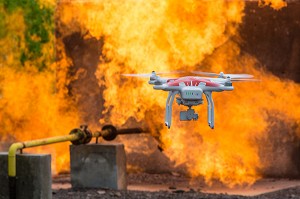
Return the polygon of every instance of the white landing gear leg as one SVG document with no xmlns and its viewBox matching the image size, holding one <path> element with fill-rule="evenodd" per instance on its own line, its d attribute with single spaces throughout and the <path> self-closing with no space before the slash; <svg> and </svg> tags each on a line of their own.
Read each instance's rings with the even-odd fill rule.
<svg viewBox="0 0 300 199">
<path fill-rule="evenodd" d="M 214 103 L 212 97 L 212 92 L 204 92 L 205 95 L 208 103 L 207 110 L 208 108 L 208 124 L 212 130 L 213 128 L 214 130 Z"/>
<path fill-rule="evenodd" d="M 168 96 L 166 103 L 166 107 L 165 120 L 165 124 L 169 129 L 171 125 L 172 115 L 172 106 L 175 96 L 178 92 L 176 91 L 169 91 Z"/>
</svg>

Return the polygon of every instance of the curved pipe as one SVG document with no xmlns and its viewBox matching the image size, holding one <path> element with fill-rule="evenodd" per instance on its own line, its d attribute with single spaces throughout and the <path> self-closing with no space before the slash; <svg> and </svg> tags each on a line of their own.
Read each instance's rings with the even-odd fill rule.
<svg viewBox="0 0 300 199">
<path fill-rule="evenodd" d="M 8 154 L 8 176 L 11 177 L 16 176 L 16 154 L 17 150 L 24 148 L 24 147 L 23 143 L 19 142 L 20 143 L 15 143 L 10 146 Z"/>
<path fill-rule="evenodd" d="M 11 177 L 16 176 L 16 151 L 24 148 L 28 148 L 32 147 L 45 145 L 62 142 L 69 141 L 74 141 L 79 139 L 83 136 L 79 133 L 77 134 L 73 134 L 64 136 L 60 136 L 42 139 L 29 141 L 25 142 L 20 142 L 12 144 L 9 149 L 8 156 L 8 175 Z"/>
<path fill-rule="evenodd" d="M 42 139 L 24 142 L 13 143 L 10 147 L 9 149 L 8 156 L 8 173 L 9 193 L 9 198 L 11 199 L 15 199 L 16 197 L 16 152 L 21 149 L 26 148 L 44 145 L 68 141 L 73 141 L 85 138 L 83 131 L 78 131 L 78 133 L 64 136 L 60 136 Z"/>
<path fill-rule="evenodd" d="M 113 140 L 119 135 L 137 134 L 144 133 L 148 130 L 144 130 L 141 128 L 132 128 L 116 129 L 114 126 L 110 125 L 104 125 L 101 131 L 97 131 L 93 133 L 92 132 L 92 137 L 95 137 L 96 139 L 96 144 L 97 142 L 98 137 L 102 137 L 104 140 L 109 141 Z"/>
</svg>

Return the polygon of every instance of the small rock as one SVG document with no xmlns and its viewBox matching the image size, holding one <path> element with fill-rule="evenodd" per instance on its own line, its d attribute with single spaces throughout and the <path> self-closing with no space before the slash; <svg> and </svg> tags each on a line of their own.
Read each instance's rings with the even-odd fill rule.
<svg viewBox="0 0 300 199">
<path fill-rule="evenodd" d="M 100 190 L 96 192 L 100 195 L 106 194 L 105 193 L 107 192 L 103 190 Z"/>
<path fill-rule="evenodd" d="M 189 192 L 195 193 L 196 192 L 192 187 L 191 189 L 190 187 Z"/>
<path fill-rule="evenodd" d="M 179 173 L 175 172 L 171 172 L 172 175 L 176 177 L 179 177 L 181 175 Z"/>
<path fill-rule="evenodd" d="M 121 197 L 122 196 L 120 192 L 116 192 L 114 195 L 118 197 Z"/>
<path fill-rule="evenodd" d="M 169 189 L 176 189 L 176 187 L 174 186 L 169 186 Z"/>
<path fill-rule="evenodd" d="M 115 194 L 113 192 L 109 192 L 109 195 L 113 197 Z"/>
<path fill-rule="evenodd" d="M 173 191 L 173 193 L 184 193 L 186 191 L 182 190 L 177 190 Z"/>
</svg>

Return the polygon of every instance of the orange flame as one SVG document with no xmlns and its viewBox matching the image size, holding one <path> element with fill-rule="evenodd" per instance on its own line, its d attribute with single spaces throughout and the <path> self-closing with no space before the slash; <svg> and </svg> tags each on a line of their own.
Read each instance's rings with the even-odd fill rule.
<svg viewBox="0 0 300 199">
<path fill-rule="evenodd" d="M 287 3 L 285 1 L 281 0 L 259 0 L 259 5 L 262 6 L 266 6 L 271 5 L 269 6 L 276 10 L 280 10 L 282 8 L 287 6 Z"/>
<path fill-rule="evenodd" d="M 105 118 L 99 122 L 110 122 L 123 126 L 131 116 L 146 126 L 155 128 L 160 130 L 160 138 L 164 145 L 165 153 L 178 164 L 185 164 L 192 176 L 204 176 L 208 184 L 214 179 L 218 179 L 230 186 L 246 183 L 252 183 L 259 178 L 258 169 L 262 167 L 258 154 L 258 147 L 255 142 L 256 138 L 263 135 L 268 125 L 268 118 L 267 111 L 278 111 L 286 115 L 289 120 L 299 121 L 299 112 L 291 108 L 287 109 L 285 101 L 290 100 L 290 107 L 297 107 L 300 102 L 299 97 L 299 86 L 290 81 L 282 80 L 255 67 L 257 61 L 249 55 L 241 54 L 237 44 L 231 41 L 232 36 L 237 38 L 237 28 L 242 21 L 244 5 L 244 1 L 157 1 L 153 0 L 145 2 L 133 1 L 100 1 L 72 4 L 74 10 L 82 26 L 89 30 L 92 36 L 99 38 L 104 36 L 105 40 L 102 61 L 96 73 L 101 86 L 105 86 L 104 96 L 106 109 L 103 113 Z M 216 129 L 212 131 L 206 124 L 206 108 L 202 106 L 196 108 L 200 116 L 198 122 L 179 122 L 178 116 L 180 108 L 174 104 L 173 125 L 170 131 L 163 127 L 164 110 L 167 93 L 160 91 L 155 91 L 145 81 L 122 77 L 121 73 L 148 73 L 153 70 L 160 71 L 180 70 L 204 70 L 236 72 L 249 72 L 262 80 L 257 83 L 242 83 L 235 86 L 236 90 L 231 93 L 215 94 L 216 114 Z M 289 90 L 289 93 L 282 94 L 282 90 Z M 157 135 L 153 128 L 152 133 Z"/>
<path fill-rule="evenodd" d="M 0 137 L 1 143 L 5 143 L 5 150 L 7 150 L 9 145 L 18 141 L 25 141 L 55 136 L 68 134 L 71 129 L 77 126 L 79 122 L 78 113 L 72 102 L 66 95 L 67 74 L 67 70 L 70 65 L 69 61 L 63 53 L 59 56 L 63 57 L 53 64 L 55 55 L 54 46 L 54 34 L 49 34 L 49 42 L 43 45 L 41 51 L 42 57 L 32 61 L 26 61 L 22 67 L 20 61 L 21 52 L 24 51 L 25 43 L 24 32 L 27 28 L 24 20 L 22 10 L 17 11 L 7 15 L 5 21 L 7 34 L 2 35 L 0 42 L 3 49 L 0 58 L 0 66 L 1 70 L 0 77 L 0 124 L 1 130 Z M 35 152 L 47 153 L 51 152 L 54 163 L 52 167 L 54 173 L 64 170 L 68 170 L 69 166 L 68 143 L 50 146 L 33 148 L 34 149 L 26 149 L 26 152 Z M 48 67 L 44 71 L 40 72 L 35 66 L 44 60 L 46 60 L 44 64 Z M 55 5 L 54 1 L 45 1 L 40 6 L 51 6 Z M 62 45 L 58 43 L 57 50 L 64 52 L 64 49 L 60 49 Z M 61 157 L 56 163 L 56 155 Z M 4 9 L 1 4 L 0 9 Z M 36 40 L 40 39 L 36 36 Z"/>
<path fill-rule="evenodd" d="M 13 141 L 12 137 L 23 141 L 68 134 L 70 130 L 78 125 L 77 111 L 69 107 L 69 103 L 65 99 L 61 99 L 58 94 L 55 93 L 55 74 L 51 72 L 47 72 L 39 73 L 31 69 L 22 71 L 4 67 L 2 71 L 5 75 L 1 83 L 5 85 L 2 90 L 2 98 L 0 101 L 0 107 L 1 111 L 0 116 L 0 124 L 2 127 L 1 139 L 8 142 Z M 37 152 L 37 151 L 52 152 L 54 156 L 64 156 L 68 157 L 68 154 L 64 151 L 68 151 L 68 145 L 64 144 L 65 145 L 57 145 L 41 149 L 35 148 L 31 150 L 27 149 L 26 151 Z M 69 161 L 68 160 L 61 164 L 54 165 L 53 171 L 67 170 Z"/>
<path fill-rule="evenodd" d="M 260 177 L 258 170 L 264 166 L 259 159 L 257 138 L 263 137 L 268 127 L 268 114 L 274 112 L 284 115 L 283 121 L 295 121 L 299 126 L 300 110 L 295 108 L 300 106 L 300 86 L 291 81 L 280 79 L 262 70 L 257 69 L 258 62 L 251 56 L 241 52 L 237 43 L 232 40 L 238 40 L 238 29 L 243 17 L 244 2 L 239 0 L 192 1 L 188 0 L 181 1 L 171 0 L 160 1 L 152 0 L 143 2 L 131 0 L 121 1 L 98 0 L 93 2 L 77 1 L 61 1 L 57 10 L 57 16 L 61 22 L 69 25 L 63 34 L 67 35 L 75 31 L 87 32 L 94 37 L 100 38 L 104 37 L 103 57 L 96 73 L 100 85 L 106 88 L 103 94 L 105 101 L 102 123 L 109 122 L 120 126 L 126 124 L 129 118 L 133 118 L 144 126 L 151 127 L 152 134 L 159 137 L 169 158 L 178 164 L 185 164 L 192 176 L 204 176 L 207 183 L 217 179 L 230 186 L 246 183 L 250 184 Z M 50 69 L 40 73 L 33 69 L 31 62 L 23 69 L 14 69 L 16 52 L 9 52 L 1 67 L 0 126 L 5 128 L 1 139 L 5 140 L 7 136 L 13 136 L 17 139 L 25 140 L 64 134 L 78 125 L 79 118 L 77 110 L 67 96 L 65 86 L 71 80 L 66 78 L 68 68 L 71 64 L 64 52 L 63 46 L 58 39 L 56 48 L 60 55 L 59 62 L 51 65 Z M 200 120 L 193 122 L 179 122 L 178 114 L 182 108 L 174 104 L 173 125 L 169 131 L 163 125 L 166 93 L 162 91 L 155 91 L 145 81 L 121 76 L 122 73 L 148 73 L 153 70 L 160 71 L 185 70 L 189 71 L 193 70 L 235 72 L 249 73 L 255 75 L 261 82 L 236 84 L 233 92 L 214 93 L 216 120 L 216 130 L 210 130 L 206 123 L 206 105 L 196 107 Z M 63 170 L 68 162 L 67 144 L 45 148 L 49 151 L 56 150 L 59 157 L 57 161 L 57 171 Z M 17 34 L 25 29 L 24 23 L 16 26 L 12 22 L 11 27 Z M 8 38 L 4 40 L 0 40 L 1 44 L 15 46 L 15 40 Z M 23 21 L 19 13 L 14 13 L 11 17 L 16 21 Z M 271 1 L 264 0 L 265 5 L 281 5 Z M 43 53 L 54 47 L 46 46 Z M 21 46 L 24 38 L 20 35 Z M 47 6 L 51 1 L 42 5 Z M 299 136 L 300 129 L 296 129 Z"/>
</svg>

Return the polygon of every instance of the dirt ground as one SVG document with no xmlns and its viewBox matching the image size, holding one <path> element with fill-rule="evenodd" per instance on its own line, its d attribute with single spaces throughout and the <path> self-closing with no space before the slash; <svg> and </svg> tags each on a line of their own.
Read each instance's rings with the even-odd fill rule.
<svg viewBox="0 0 300 199">
<path fill-rule="evenodd" d="M 211 186 L 206 186 L 202 179 L 191 179 L 178 173 L 151 174 L 147 173 L 128 173 L 128 191 L 120 191 L 105 189 L 72 189 L 71 187 L 69 174 L 57 176 L 53 179 L 53 199 L 67 198 L 78 199 L 85 199 L 102 198 L 106 199 L 115 198 L 126 198 L 130 199 L 143 198 L 149 199 L 156 198 L 201 198 L 210 199 L 214 198 L 235 199 L 243 198 L 266 199 L 270 198 L 275 199 L 300 198 L 300 180 L 284 179 L 262 179 L 253 185 L 249 186 L 232 188 L 230 189 L 216 182 Z"/>
</svg>

